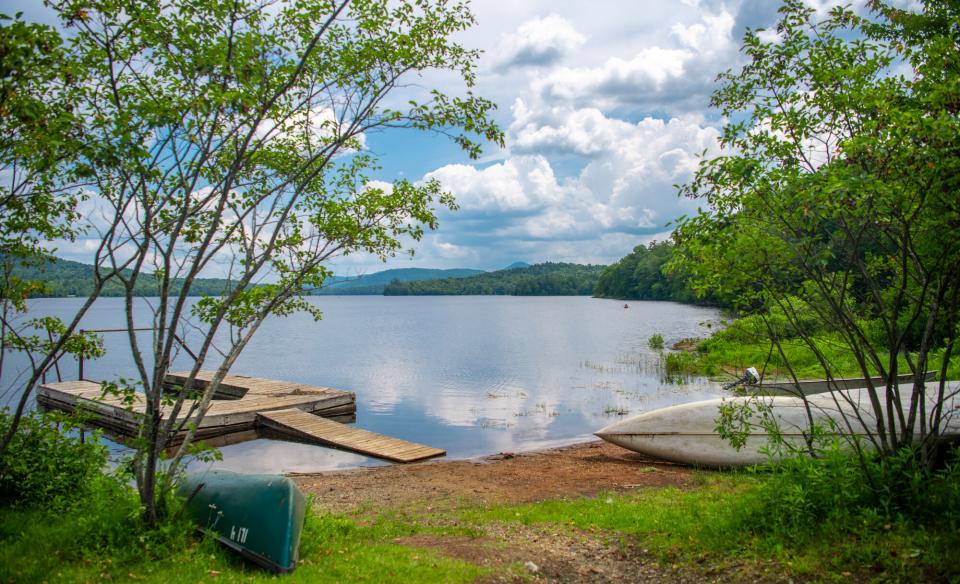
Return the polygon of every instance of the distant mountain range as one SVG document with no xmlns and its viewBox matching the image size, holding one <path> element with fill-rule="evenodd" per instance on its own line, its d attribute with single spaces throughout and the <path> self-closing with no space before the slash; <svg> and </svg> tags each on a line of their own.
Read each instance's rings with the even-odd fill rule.
<svg viewBox="0 0 960 584">
<path fill-rule="evenodd" d="M 87 297 L 93 292 L 94 269 L 92 265 L 61 259 L 57 259 L 39 266 L 19 266 L 14 269 L 14 274 L 24 280 L 43 282 L 45 289 L 34 297 Z M 200 278 L 194 281 L 190 291 L 191 296 L 210 295 L 214 296 L 222 294 L 231 283 L 227 279 L 207 278 Z M 147 297 L 158 295 L 157 281 L 148 274 L 143 274 L 138 280 L 135 287 L 136 295 Z M 125 293 L 119 282 L 111 281 L 104 286 L 101 296 L 121 296 Z M 172 283 L 173 291 L 178 291 L 182 285 L 182 279 L 174 279 Z"/>
<path fill-rule="evenodd" d="M 485 270 L 471 269 L 445 269 L 401 268 L 387 270 L 359 276 L 332 276 L 322 288 L 306 292 L 313 295 L 381 295 L 388 284 L 395 281 L 399 282 L 454 279 L 486 274 Z M 62 259 L 57 259 L 39 267 L 17 267 L 14 273 L 21 278 L 45 283 L 45 291 L 34 296 L 43 297 L 86 297 L 93 291 L 93 265 Z M 219 295 L 230 285 L 229 280 L 214 278 L 198 278 L 191 287 L 190 296 Z M 137 285 L 137 294 L 141 296 L 153 296 L 157 294 L 155 281 L 148 277 L 142 277 Z M 124 293 L 119 283 L 109 283 L 103 292 L 102 296 L 120 296 Z M 506 269 L 530 266 L 524 262 L 515 262 Z M 178 289 L 183 283 L 179 280 L 174 280 L 174 290 Z"/>
<path fill-rule="evenodd" d="M 504 270 L 508 270 L 518 268 L 526 268 L 532 265 L 528 263 L 523 261 L 516 261 L 505 267 Z"/>
</svg>

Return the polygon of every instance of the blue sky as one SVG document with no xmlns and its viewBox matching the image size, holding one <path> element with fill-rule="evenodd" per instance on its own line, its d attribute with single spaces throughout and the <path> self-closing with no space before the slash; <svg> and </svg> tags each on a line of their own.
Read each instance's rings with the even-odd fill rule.
<svg viewBox="0 0 960 584">
<path fill-rule="evenodd" d="M 479 23 L 460 37 L 465 45 L 482 49 L 475 92 L 499 104 L 495 117 L 508 136 L 505 149 L 489 144 L 481 161 L 471 161 L 445 138 L 408 132 L 387 132 L 366 136 L 366 146 L 380 156 L 382 180 L 435 178 L 458 197 L 460 211 L 441 213 L 440 227 L 415 245 L 414 258 L 396 257 L 385 264 L 360 254 L 341 259 L 334 267 L 341 274 L 368 273 L 391 267 L 473 268 L 496 269 L 518 260 L 612 263 L 640 244 L 666 237 L 675 218 L 697 210 L 692 202 L 679 199 L 674 185 L 690 179 L 700 152 L 715 150 L 721 119 L 708 105 L 716 74 L 741 63 L 740 42 L 746 29 L 773 26 L 779 2 L 771 0 L 665 0 L 625 1 L 475 0 L 471 5 Z M 37 0 L 4 0 L 3 12 L 24 11 L 27 19 L 46 19 Z M 58 256 L 89 262 L 90 242 L 60 243 Z M 427 74 L 417 83 L 455 94 L 463 90 L 444 76 Z M 836 2 L 806 0 L 822 12 Z"/>
</svg>

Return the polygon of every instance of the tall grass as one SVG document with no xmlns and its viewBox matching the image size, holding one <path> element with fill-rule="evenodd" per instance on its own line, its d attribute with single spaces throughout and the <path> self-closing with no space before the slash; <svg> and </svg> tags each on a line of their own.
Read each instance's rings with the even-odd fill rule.
<svg viewBox="0 0 960 584">
<path fill-rule="evenodd" d="M 662 350 L 664 347 L 664 340 L 663 336 L 659 333 L 653 333 L 648 340 L 649 347 L 655 350 Z"/>
</svg>

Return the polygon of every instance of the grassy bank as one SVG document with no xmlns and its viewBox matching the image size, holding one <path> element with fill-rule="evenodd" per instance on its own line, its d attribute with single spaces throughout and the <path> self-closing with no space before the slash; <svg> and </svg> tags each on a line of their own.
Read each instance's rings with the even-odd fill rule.
<svg viewBox="0 0 960 584">
<path fill-rule="evenodd" d="M 133 582 L 260 582 L 273 580 L 277 577 L 242 560 L 211 539 L 194 535 L 191 525 L 170 526 L 161 537 L 153 533 L 154 541 L 132 539 L 126 542 L 103 542 L 97 530 L 110 531 L 116 519 L 103 514 L 89 516 L 53 514 L 35 507 L 29 510 L 0 510 L 0 582 L 91 582 L 96 581 Z M 471 582 L 488 573 L 487 569 L 430 552 L 393 543 L 393 539 L 417 533 L 450 534 L 464 531 L 381 519 L 370 522 L 356 518 L 325 515 L 311 510 L 305 522 L 300 551 L 301 562 L 295 573 L 296 582 Z M 104 522 L 98 526 L 90 525 L 93 518 Z"/>
<path fill-rule="evenodd" d="M 954 581 L 960 577 L 960 566 L 951 560 L 960 544 L 960 464 L 950 463 L 933 472 L 918 464 L 911 453 L 859 463 L 836 448 L 817 459 L 791 459 L 774 467 L 738 472 L 699 472 L 682 487 L 621 487 L 621 492 L 590 497 L 554 498 L 526 504 L 485 504 L 482 498 L 438 497 L 425 488 L 422 497 L 401 505 L 368 504 L 338 515 L 312 504 L 305 521 L 298 567 L 290 582 L 471 582 L 479 580 L 523 581 L 547 565 L 549 578 L 565 580 L 579 570 L 608 570 L 612 580 L 645 578 L 670 582 L 680 575 L 689 581 L 720 578 L 728 582 L 752 582 L 758 579 L 837 581 Z M 137 496 L 123 475 L 101 473 L 107 452 L 99 444 L 66 436 L 49 420 L 35 414 L 25 421 L 26 432 L 14 444 L 13 456 L 0 460 L 0 582 L 260 582 L 279 578 L 243 561 L 211 539 L 197 535 L 191 522 L 173 513 L 156 529 L 143 528 Z M 551 480 L 547 473 L 532 480 Z M 492 462 L 491 474 L 502 470 Z"/>
<path fill-rule="evenodd" d="M 679 350 L 664 354 L 664 369 L 670 375 L 705 375 L 710 377 L 727 378 L 732 374 L 736 375 L 751 366 L 763 370 L 766 378 L 790 379 L 790 367 L 799 379 L 815 379 L 824 377 L 824 370 L 816 355 L 802 339 L 785 335 L 781 337 L 782 354 L 770 341 L 770 336 L 766 326 L 760 318 L 751 316 L 729 322 L 723 329 L 717 331 L 708 339 L 683 341 L 676 346 Z M 854 354 L 840 335 L 826 331 L 820 331 L 811 337 L 836 377 L 860 377 L 862 374 Z M 947 379 L 960 379 L 960 356 L 953 356 L 948 371 Z M 906 360 L 901 358 L 899 364 L 901 372 L 910 372 Z M 942 357 L 942 351 L 934 351 L 932 362 L 939 363 Z"/>
<path fill-rule="evenodd" d="M 441 548 L 444 541 L 473 542 L 479 548 L 517 545 L 497 538 L 506 526 L 514 525 L 556 539 L 586 537 L 598 542 L 630 563 L 655 565 L 662 575 L 680 573 L 692 579 L 721 577 L 726 581 L 751 581 L 765 577 L 844 581 L 947 581 L 960 575 L 960 569 L 949 560 L 960 541 L 956 516 L 928 520 L 843 509 L 826 512 L 819 520 L 785 529 L 770 517 L 783 509 L 769 502 L 770 489 L 778 478 L 768 473 L 715 473 L 703 475 L 698 485 L 688 489 L 658 488 L 592 497 L 488 508 L 468 501 L 438 506 L 435 500 L 398 508 L 359 510 L 348 515 L 330 515 L 313 508 L 305 522 L 300 565 L 291 579 L 300 582 L 466 582 L 495 577 L 522 580 L 530 575 L 519 560 L 481 565 L 403 541 L 425 535 Z M 117 518 L 101 513 L 52 514 L 40 508 L 0 511 L 0 581 L 262 582 L 278 578 L 247 564 L 211 540 L 196 537 L 181 525 L 147 539 L 122 537 L 114 542 L 97 534 L 111 529 Z"/>
</svg>

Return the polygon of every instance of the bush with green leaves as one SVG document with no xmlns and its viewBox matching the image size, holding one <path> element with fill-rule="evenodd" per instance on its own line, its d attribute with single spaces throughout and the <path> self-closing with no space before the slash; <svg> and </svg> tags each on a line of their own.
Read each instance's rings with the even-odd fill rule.
<svg viewBox="0 0 960 584">
<path fill-rule="evenodd" d="M 746 528 L 755 532 L 798 538 L 818 534 L 824 525 L 847 526 L 842 529 L 882 529 L 892 521 L 929 527 L 938 526 L 955 530 L 960 524 L 960 466 L 955 452 L 941 469 L 932 470 L 922 460 L 915 449 L 902 449 L 892 456 L 881 456 L 871 453 L 860 459 L 837 441 L 816 457 L 798 456 L 786 458 L 773 465 L 757 470 L 765 476 L 756 489 L 747 495 L 742 511 Z"/>
<path fill-rule="evenodd" d="M 24 505 L 41 504 L 49 506 L 65 506 L 81 497 L 94 481 L 101 476 L 108 456 L 106 447 L 96 439 L 83 440 L 73 431 L 78 428 L 71 418 L 62 415 L 44 414 L 35 411 L 23 417 L 10 445 L 0 460 L 0 505 Z M 0 432 L 6 432 L 11 422 L 11 414 L 6 410 L 0 410 Z"/>
</svg>

